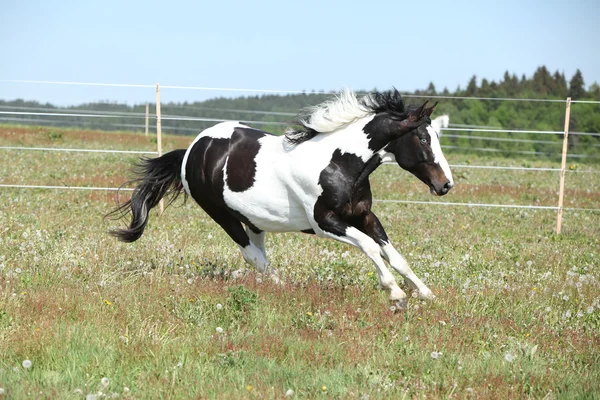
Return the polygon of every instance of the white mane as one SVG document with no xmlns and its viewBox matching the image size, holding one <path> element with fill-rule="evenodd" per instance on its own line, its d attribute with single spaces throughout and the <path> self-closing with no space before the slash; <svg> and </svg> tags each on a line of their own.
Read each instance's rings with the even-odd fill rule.
<svg viewBox="0 0 600 400">
<path fill-rule="evenodd" d="M 331 132 L 357 120 L 365 117 L 373 112 L 367 107 L 372 102 L 370 97 L 366 96 L 359 100 L 353 91 L 346 89 L 332 100 L 323 103 L 306 109 L 309 114 L 305 118 L 300 121 L 304 127 L 319 132 Z"/>
<path fill-rule="evenodd" d="M 443 127 L 444 128 L 448 128 L 449 124 L 449 116 L 447 115 L 442 115 L 432 120 L 431 125 L 431 126 L 438 134 L 438 136 L 441 136 Z"/>
</svg>

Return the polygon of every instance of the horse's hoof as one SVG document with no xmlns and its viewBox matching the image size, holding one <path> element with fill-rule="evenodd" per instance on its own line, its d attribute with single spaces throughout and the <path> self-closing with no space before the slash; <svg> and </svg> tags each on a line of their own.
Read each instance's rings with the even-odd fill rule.
<svg viewBox="0 0 600 400">
<path fill-rule="evenodd" d="M 424 291 L 420 291 L 418 292 L 418 296 L 423 299 L 433 301 L 437 298 L 436 297 L 431 290 L 427 289 Z"/>
<path fill-rule="evenodd" d="M 403 299 L 392 300 L 392 306 L 389 308 L 394 312 L 399 312 L 403 311 L 407 309 L 408 302 L 407 298 L 401 298 Z"/>
</svg>

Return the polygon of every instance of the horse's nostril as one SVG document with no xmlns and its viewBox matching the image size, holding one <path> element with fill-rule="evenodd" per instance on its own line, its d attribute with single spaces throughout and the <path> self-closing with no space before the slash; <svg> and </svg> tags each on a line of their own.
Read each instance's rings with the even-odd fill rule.
<svg viewBox="0 0 600 400">
<path fill-rule="evenodd" d="M 444 193 L 447 193 L 454 185 L 449 181 L 448 181 L 444 184 L 443 189 Z"/>
</svg>

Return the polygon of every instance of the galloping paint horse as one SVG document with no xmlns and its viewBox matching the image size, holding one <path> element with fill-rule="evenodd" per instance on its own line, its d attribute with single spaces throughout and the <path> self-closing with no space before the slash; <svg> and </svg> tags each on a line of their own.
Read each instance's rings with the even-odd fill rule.
<svg viewBox="0 0 600 400">
<path fill-rule="evenodd" d="M 437 132 L 430 125 L 430 117 L 435 107 L 406 106 L 399 92 L 393 91 L 371 94 L 359 99 L 349 90 L 332 100 L 311 108 L 297 130 L 289 129 L 284 136 L 275 136 L 236 122 L 224 122 L 207 129 L 198 135 L 188 149 L 175 150 L 158 158 L 141 160 L 137 172 L 139 184 L 134 191 L 131 200 L 117 208 L 112 214 L 123 216 L 131 210 L 132 216 L 129 228 L 110 231 L 124 242 L 133 242 L 141 236 L 147 223 L 149 211 L 170 192 L 172 201 L 185 190 L 226 232 L 239 247 L 245 260 L 263 273 L 270 273 L 277 280 L 276 271 L 270 269 L 264 246 L 265 232 L 302 232 L 335 239 L 360 248 L 375 264 L 381 286 L 390 291 L 390 299 L 402 308 L 406 302 L 406 296 L 384 263 L 384 259 L 424 298 L 432 299 L 434 295 L 414 273 L 404 258 L 395 250 L 376 215 L 371 211 L 372 201 L 369 176 L 383 162 L 393 161 L 428 185 L 433 194 L 445 195 L 454 185 L 448 164 L 442 153 Z"/>
</svg>

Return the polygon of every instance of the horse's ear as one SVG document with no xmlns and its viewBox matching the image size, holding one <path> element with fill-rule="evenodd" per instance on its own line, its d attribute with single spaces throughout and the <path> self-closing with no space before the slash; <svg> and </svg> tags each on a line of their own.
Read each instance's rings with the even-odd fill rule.
<svg viewBox="0 0 600 400">
<path fill-rule="evenodd" d="M 429 117 L 430 117 L 434 111 L 438 103 L 437 101 L 433 106 L 425 109 L 423 114 Z"/>
<path fill-rule="evenodd" d="M 424 111 L 426 104 L 427 106 L 428 101 L 426 100 L 419 108 L 411 112 L 407 118 L 408 122 L 415 122 L 419 120 L 420 118 L 424 116 Z"/>
</svg>

